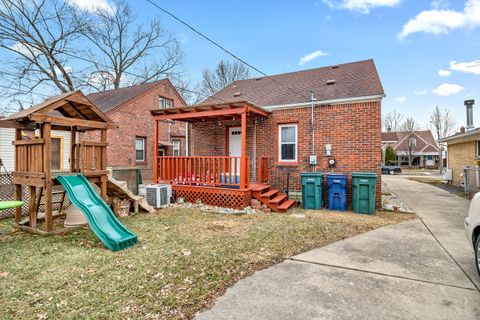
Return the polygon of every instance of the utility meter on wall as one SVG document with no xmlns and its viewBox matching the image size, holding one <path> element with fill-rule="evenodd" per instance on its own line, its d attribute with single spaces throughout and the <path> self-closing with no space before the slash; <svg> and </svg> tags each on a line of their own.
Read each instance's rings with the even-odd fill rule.
<svg viewBox="0 0 480 320">
<path fill-rule="evenodd" d="M 310 165 L 316 165 L 317 163 L 317 156 L 315 155 L 310 155 Z"/>
</svg>

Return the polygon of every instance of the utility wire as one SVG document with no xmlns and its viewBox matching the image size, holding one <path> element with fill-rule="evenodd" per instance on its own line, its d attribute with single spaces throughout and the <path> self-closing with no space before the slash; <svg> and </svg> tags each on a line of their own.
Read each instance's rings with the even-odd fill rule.
<svg viewBox="0 0 480 320">
<path fill-rule="evenodd" d="M 183 20 L 176 16 L 172 13 L 161 7 L 155 2 L 152 0 L 144 0 L 146 1 L 161 11 L 168 15 L 188 28 L 218 48 L 242 63 L 276 83 L 287 88 L 290 92 L 307 99 L 309 101 L 310 98 L 309 95 L 311 91 L 309 90 L 307 95 L 305 95 L 296 91 L 283 83 L 278 81 L 256 67 L 252 65 L 227 49 L 217 42 L 195 28 Z"/>
</svg>

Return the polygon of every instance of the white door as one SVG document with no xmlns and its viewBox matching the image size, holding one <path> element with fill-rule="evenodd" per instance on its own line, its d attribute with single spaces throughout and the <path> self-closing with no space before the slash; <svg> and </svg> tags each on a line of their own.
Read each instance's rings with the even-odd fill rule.
<svg viewBox="0 0 480 320">
<path fill-rule="evenodd" d="M 241 131 L 241 127 L 232 127 L 230 128 L 229 129 L 229 149 L 228 147 L 230 157 L 240 157 L 241 155 L 241 138 L 242 136 Z M 240 169 L 240 159 L 236 160 L 236 173 L 235 171 L 235 160 L 231 159 L 231 174 L 234 175 L 236 174 L 237 178 L 236 179 L 232 178 L 232 182 L 239 179 Z"/>
</svg>

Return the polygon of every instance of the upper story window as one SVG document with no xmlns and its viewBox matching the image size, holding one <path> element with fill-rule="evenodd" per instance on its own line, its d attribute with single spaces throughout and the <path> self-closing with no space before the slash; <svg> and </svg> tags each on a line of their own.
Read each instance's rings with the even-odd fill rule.
<svg viewBox="0 0 480 320">
<path fill-rule="evenodd" d="M 167 98 L 161 97 L 159 97 L 159 108 L 161 109 L 165 109 L 172 108 L 173 106 L 173 100 Z"/>
<path fill-rule="evenodd" d="M 278 130 L 279 134 L 279 142 L 278 140 L 279 148 L 279 153 L 278 158 L 280 162 L 296 162 L 298 153 L 297 149 L 298 141 L 297 128 L 297 124 L 286 124 L 284 125 L 280 125 Z"/>
</svg>

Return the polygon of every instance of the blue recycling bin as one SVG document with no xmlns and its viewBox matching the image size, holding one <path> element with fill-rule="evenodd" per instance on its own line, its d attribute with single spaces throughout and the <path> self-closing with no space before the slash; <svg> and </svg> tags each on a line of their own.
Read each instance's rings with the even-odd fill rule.
<svg viewBox="0 0 480 320">
<path fill-rule="evenodd" d="M 328 199 L 328 208 L 331 210 L 346 211 L 347 207 L 347 174 L 328 174 L 327 177 Z"/>
</svg>

